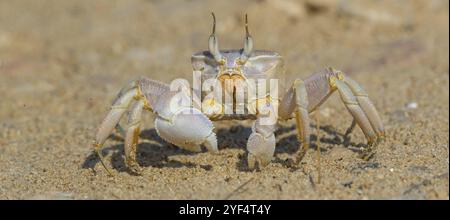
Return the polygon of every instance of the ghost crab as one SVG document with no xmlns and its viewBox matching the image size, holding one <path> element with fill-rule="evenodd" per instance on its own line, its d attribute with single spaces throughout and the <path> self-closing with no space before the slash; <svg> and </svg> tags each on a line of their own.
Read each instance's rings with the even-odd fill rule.
<svg viewBox="0 0 450 220">
<path fill-rule="evenodd" d="M 296 162 L 300 162 L 309 147 L 310 141 L 310 121 L 309 114 L 317 109 L 334 91 L 338 91 L 343 102 L 353 118 L 352 127 L 358 123 L 368 142 L 368 146 L 363 152 L 363 158 L 368 159 L 371 155 L 371 146 L 377 143 L 384 135 L 384 129 L 381 119 L 367 94 L 358 83 L 346 76 L 342 72 L 332 68 L 328 68 L 313 74 L 304 80 L 298 78 L 286 89 L 282 86 L 278 86 L 269 93 L 264 90 L 255 96 L 249 96 L 246 100 L 237 95 L 237 91 L 243 88 L 257 88 L 250 86 L 249 79 L 280 79 L 284 72 L 282 57 L 277 52 L 258 50 L 253 50 L 253 40 L 249 33 L 247 15 L 245 17 L 245 26 L 246 34 L 243 48 L 232 50 L 219 50 L 218 40 L 215 33 L 216 20 L 213 13 L 213 30 L 209 38 L 209 50 L 196 53 L 192 56 L 192 64 L 194 72 L 201 74 L 201 81 L 205 82 L 209 79 L 215 79 L 220 89 L 208 95 L 201 91 L 199 99 L 192 99 L 189 85 L 179 84 L 178 89 L 174 89 L 168 84 L 143 77 L 133 81 L 122 88 L 113 103 L 110 111 L 100 126 L 95 138 L 94 149 L 105 169 L 111 174 L 104 162 L 100 151 L 104 143 L 115 127 L 124 131 L 125 141 L 124 145 L 126 165 L 135 173 L 140 173 L 141 169 L 136 160 L 136 150 L 141 124 L 141 117 L 143 110 L 147 110 L 156 115 L 155 128 L 159 136 L 165 140 L 181 148 L 196 152 L 201 151 L 201 145 L 205 146 L 208 151 L 218 152 L 217 141 L 212 121 L 227 120 L 240 120 L 253 119 L 252 132 L 247 142 L 248 157 L 248 168 L 253 169 L 258 165 L 262 167 L 270 163 L 274 153 L 276 143 L 274 133 L 278 120 L 287 120 L 295 117 L 298 137 L 301 144 L 297 153 Z M 128 112 L 128 121 L 125 129 L 120 128 L 119 122 L 125 112 Z M 262 123 L 268 116 L 275 116 L 275 123 Z M 278 98 L 278 91 L 282 91 L 282 98 Z M 231 102 L 221 102 L 228 97 Z"/>
</svg>

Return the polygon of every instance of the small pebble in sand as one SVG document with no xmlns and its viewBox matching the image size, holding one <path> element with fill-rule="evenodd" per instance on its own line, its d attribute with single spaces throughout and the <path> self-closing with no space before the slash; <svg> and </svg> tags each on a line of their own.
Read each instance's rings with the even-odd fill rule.
<svg viewBox="0 0 450 220">
<path fill-rule="evenodd" d="M 390 172 L 394 172 L 394 168 L 390 168 L 389 170 Z"/>
<path fill-rule="evenodd" d="M 417 109 L 418 107 L 418 103 L 414 102 L 410 102 L 406 104 L 406 108 L 409 109 Z"/>
</svg>

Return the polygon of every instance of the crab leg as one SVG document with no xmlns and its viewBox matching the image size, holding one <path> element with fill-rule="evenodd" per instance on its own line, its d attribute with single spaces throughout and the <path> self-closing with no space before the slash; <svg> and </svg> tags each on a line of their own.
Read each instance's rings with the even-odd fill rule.
<svg viewBox="0 0 450 220">
<path fill-rule="evenodd" d="M 141 120 L 142 111 L 144 107 L 144 100 L 140 100 L 134 104 L 129 114 L 128 123 L 126 131 L 124 148 L 126 161 L 127 166 L 134 172 L 139 174 L 141 172 L 140 168 L 136 161 L 136 148 L 138 143 L 140 130 Z"/>
<path fill-rule="evenodd" d="M 384 136 L 384 128 L 380 117 L 373 104 L 368 97 L 368 95 L 365 91 L 357 82 L 350 78 L 349 77 L 345 77 L 343 81 L 347 84 L 352 91 L 356 98 L 360 106 L 367 116 L 372 127 L 375 131 L 378 137 L 379 136 L 380 137 Z"/>
<path fill-rule="evenodd" d="M 297 154 L 296 162 L 298 163 L 301 161 L 309 147 L 310 143 L 310 133 L 311 135 L 309 112 L 309 102 L 307 90 L 304 81 L 298 79 L 294 81 L 294 82 L 291 88 L 287 92 L 283 98 L 280 104 L 279 109 L 279 117 L 283 119 L 289 119 L 293 112 L 295 115 L 297 131 L 297 137 L 301 143 L 300 149 Z"/>
<path fill-rule="evenodd" d="M 296 106 L 295 115 L 298 137 L 302 144 L 301 148 L 297 156 L 297 164 L 301 161 L 306 153 L 309 147 L 310 141 L 310 135 L 311 131 L 310 126 L 310 122 L 308 110 L 308 99 L 305 85 L 302 80 L 296 80 L 293 87 L 295 92 L 295 102 Z"/>
<path fill-rule="evenodd" d="M 335 79 L 334 83 L 339 93 L 342 100 L 351 114 L 353 116 L 357 123 L 361 128 L 363 132 L 369 141 L 370 142 L 374 140 L 376 136 L 375 132 L 372 127 L 368 119 L 359 104 L 356 97 L 353 94 L 348 86 L 343 81 Z"/>
<path fill-rule="evenodd" d="M 347 108 L 363 132 L 367 139 L 367 148 L 364 149 L 362 153 L 362 158 L 365 160 L 369 160 L 373 155 L 373 148 L 384 134 L 383 126 L 375 109 L 372 103 L 368 100 L 367 96 L 363 96 L 359 98 L 353 94 L 351 88 L 342 80 L 338 79 L 335 77 L 330 77 L 330 84 L 338 89 L 342 100 L 345 104 Z"/>
<path fill-rule="evenodd" d="M 295 114 L 298 136 L 302 143 L 302 147 L 297 156 L 297 163 L 301 160 L 309 146 L 309 137 L 310 131 L 308 114 L 316 110 L 333 92 L 337 90 L 347 109 L 354 118 L 351 128 L 346 131 L 345 138 L 350 133 L 354 125 L 358 124 L 368 141 L 368 148 L 363 150 L 363 159 L 368 159 L 372 156 L 371 149 L 377 138 L 384 136 L 384 130 L 382 122 L 373 104 L 369 99 L 367 93 L 362 89 L 360 85 L 340 72 L 330 68 L 314 74 L 307 78 L 304 82 L 300 80 L 296 80 L 291 88 L 287 92 L 280 103 L 279 112 L 280 119 L 290 119 L 293 112 Z"/>
<path fill-rule="evenodd" d="M 107 168 L 105 164 L 102 156 L 100 151 L 104 143 L 114 128 L 118 123 L 126 111 L 134 97 L 135 97 L 138 89 L 131 89 L 115 100 L 112 106 L 110 111 L 100 126 L 96 135 L 94 145 L 94 149 L 98 155 L 102 164 L 111 176 L 112 175 L 111 171 Z"/>
<path fill-rule="evenodd" d="M 339 79 L 334 78 L 330 78 L 330 83 L 336 85 L 341 94 L 341 96 L 351 94 L 351 102 L 357 102 L 359 108 L 357 114 L 364 114 L 365 118 L 361 116 L 361 119 L 355 118 L 356 121 L 366 135 L 368 142 L 368 147 L 364 149 L 362 157 L 363 159 L 368 160 L 373 154 L 372 149 L 384 135 L 384 128 L 380 117 L 373 104 L 368 97 L 368 95 L 357 82 L 347 77 L 344 77 L 342 73 L 338 72 Z"/>
<path fill-rule="evenodd" d="M 137 80 L 133 80 L 129 82 L 128 82 L 120 91 L 114 99 L 112 105 L 115 102 L 126 93 L 133 89 L 136 89 L 137 87 Z M 124 133 L 126 132 L 124 128 L 123 129 L 119 122 L 115 127 L 116 130 L 120 133 L 122 137 L 125 137 L 126 134 Z"/>
</svg>

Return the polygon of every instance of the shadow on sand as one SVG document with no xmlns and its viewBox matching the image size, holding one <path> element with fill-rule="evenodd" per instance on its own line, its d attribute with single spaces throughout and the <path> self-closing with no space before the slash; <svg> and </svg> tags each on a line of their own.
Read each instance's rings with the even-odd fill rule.
<svg viewBox="0 0 450 220">
<path fill-rule="evenodd" d="M 199 165 L 189 162 L 183 162 L 167 159 L 173 155 L 194 155 L 195 153 L 181 149 L 165 141 L 158 136 L 155 129 L 146 129 L 140 134 L 140 138 L 144 140 L 150 140 L 154 143 L 140 143 L 137 148 L 137 162 L 142 167 L 170 167 L 174 168 L 187 167 L 199 167 L 207 171 L 213 168 L 209 165 Z M 299 143 L 296 136 L 295 125 L 290 126 L 280 126 L 275 133 L 276 136 L 281 136 L 277 140 L 277 146 L 275 152 L 275 159 L 271 162 L 279 163 L 288 168 L 293 168 L 293 161 L 290 159 L 286 160 L 282 160 L 276 157 L 277 154 L 282 153 L 295 154 L 299 149 Z M 223 128 L 216 130 L 219 145 L 219 149 L 228 148 L 234 148 L 245 149 L 247 139 L 251 133 L 251 128 L 240 125 L 234 125 L 227 129 Z M 366 145 L 353 143 L 342 133 L 337 132 L 336 129 L 330 126 L 321 126 L 320 129 L 322 134 L 320 139 L 321 143 L 328 144 L 326 148 L 322 146 L 320 152 L 326 152 L 337 145 L 343 145 L 352 151 L 360 153 L 360 148 Z M 126 172 L 133 174 L 125 165 L 123 143 L 104 147 L 102 151 L 103 155 L 113 152 L 111 159 L 112 168 L 120 172 Z M 96 164 L 100 162 L 96 154 L 93 151 L 85 160 L 82 166 L 85 169 L 93 169 Z M 247 158 L 246 154 L 239 154 L 239 161 L 236 165 L 240 171 L 250 171 L 247 165 Z M 312 133 L 310 149 L 317 149 L 317 136 Z M 109 139 L 123 140 L 122 138 L 114 134 Z"/>
</svg>

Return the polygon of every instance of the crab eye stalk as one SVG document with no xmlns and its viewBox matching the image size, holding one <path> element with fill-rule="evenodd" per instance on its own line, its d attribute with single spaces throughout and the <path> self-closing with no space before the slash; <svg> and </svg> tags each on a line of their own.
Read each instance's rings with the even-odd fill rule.
<svg viewBox="0 0 450 220">
<path fill-rule="evenodd" d="M 213 18 L 213 26 L 211 35 L 210 35 L 208 43 L 209 43 L 209 51 L 213 56 L 216 61 L 220 63 L 223 63 L 223 58 L 219 50 L 218 40 L 215 34 L 216 25 L 216 21 L 215 14 L 213 13 L 211 13 Z"/>
<path fill-rule="evenodd" d="M 248 24 L 248 17 L 246 13 L 245 16 L 245 27 L 246 35 L 244 39 L 244 45 L 243 52 L 241 56 L 240 61 L 241 63 L 245 63 L 247 61 L 251 54 L 253 49 L 253 40 L 250 34 L 249 35 Z"/>
</svg>

